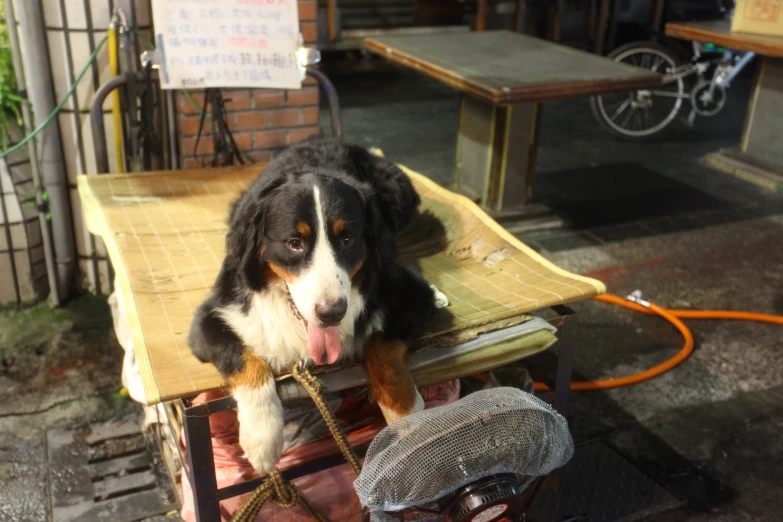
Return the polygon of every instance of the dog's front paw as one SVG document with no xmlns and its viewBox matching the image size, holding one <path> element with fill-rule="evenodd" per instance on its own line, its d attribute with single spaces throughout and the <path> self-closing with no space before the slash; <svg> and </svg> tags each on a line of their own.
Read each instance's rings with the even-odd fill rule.
<svg viewBox="0 0 783 522">
<path fill-rule="evenodd" d="M 237 402 L 237 409 L 239 424 L 239 442 L 248 459 L 255 469 L 262 475 L 271 471 L 279 460 L 282 452 L 284 423 L 282 406 L 275 390 L 274 381 L 270 380 L 267 384 L 257 389 L 239 388 L 235 389 L 234 396 Z"/>
<path fill-rule="evenodd" d="M 246 456 L 251 464 L 258 473 L 263 476 L 274 469 L 281 456 L 283 444 L 282 443 L 282 424 L 279 429 L 274 429 L 270 426 L 248 426 L 240 425 L 240 444 L 244 451 Z"/>
</svg>

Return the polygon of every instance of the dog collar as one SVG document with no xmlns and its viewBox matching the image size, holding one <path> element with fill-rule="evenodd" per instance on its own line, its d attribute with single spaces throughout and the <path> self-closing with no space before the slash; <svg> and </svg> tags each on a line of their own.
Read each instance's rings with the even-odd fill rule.
<svg viewBox="0 0 783 522">
<path fill-rule="evenodd" d="M 303 322 L 306 327 L 307 322 L 302 315 L 298 309 L 293 299 L 289 288 L 287 284 L 285 285 L 286 291 L 286 295 L 290 310 L 296 319 Z"/>
</svg>

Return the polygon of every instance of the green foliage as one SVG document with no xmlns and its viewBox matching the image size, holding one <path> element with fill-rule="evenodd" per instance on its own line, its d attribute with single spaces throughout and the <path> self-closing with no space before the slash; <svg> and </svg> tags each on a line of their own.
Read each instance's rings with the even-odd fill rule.
<svg viewBox="0 0 783 522">
<path fill-rule="evenodd" d="M 28 206 L 34 208 L 38 208 L 37 201 L 34 199 L 36 195 L 34 189 L 24 194 L 25 199 L 33 199 L 27 203 Z M 49 199 L 48 192 L 49 191 L 43 190 L 41 194 L 42 198 L 42 202 L 45 207 L 48 208 Z M 51 221 L 51 212 L 47 210 L 45 214 L 46 221 Z"/>
<path fill-rule="evenodd" d="M 22 100 L 18 94 L 17 84 L 13 64 L 8 35 L 8 28 L 5 22 L 4 0 L 0 0 L 0 46 L 0 140 L 4 150 L 8 145 L 9 127 L 14 121 L 17 125 L 22 126 L 21 102 Z"/>
</svg>

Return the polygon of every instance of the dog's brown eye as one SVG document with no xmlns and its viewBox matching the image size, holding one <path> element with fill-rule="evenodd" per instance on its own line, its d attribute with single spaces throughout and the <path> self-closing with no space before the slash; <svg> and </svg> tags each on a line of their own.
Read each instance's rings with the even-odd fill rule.
<svg viewBox="0 0 783 522">
<path fill-rule="evenodd" d="M 354 239 L 352 235 L 346 233 L 341 237 L 344 246 L 349 246 L 352 244 L 353 240 Z"/>
<path fill-rule="evenodd" d="M 287 243 L 287 244 L 291 249 L 296 250 L 302 250 L 303 246 L 301 240 L 299 239 L 293 238 L 295 239 L 290 239 Z"/>
</svg>

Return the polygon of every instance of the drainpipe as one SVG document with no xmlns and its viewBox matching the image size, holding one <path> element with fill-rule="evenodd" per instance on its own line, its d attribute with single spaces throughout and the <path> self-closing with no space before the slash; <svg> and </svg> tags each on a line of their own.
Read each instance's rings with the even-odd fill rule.
<svg viewBox="0 0 783 522">
<path fill-rule="evenodd" d="M 64 163 L 58 122 L 54 121 L 45 127 L 38 137 L 40 145 L 43 187 L 47 190 L 57 278 L 57 294 L 61 303 L 68 299 L 74 284 L 76 260 L 75 244 L 66 168 Z M 40 125 L 52 112 L 56 106 L 48 54 L 48 49 L 41 0 L 15 0 L 15 7 L 19 14 L 19 24 L 22 35 L 21 49 L 25 58 L 24 62 L 26 77 L 31 79 L 28 94 L 33 108 L 36 126 Z"/>
<path fill-rule="evenodd" d="M 5 15 L 13 66 L 16 76 L 18 90 L 22 99 L 22 112 L 25 132 L 29 132 L 32 128 L 30 103 L 27 97 L 25 73 L 20 50 L 13 1 L 5 3 Z M 50 294 L 50 301 L 53 307 L 60 306 L 61 300 L 57 285 L 57 276 L 52 248 L 51 233 L 45 211 L 39 211 L 39 225 L 41 230 Z M 27 145 L 37 206 L 39 209 L 43 208 L 44 201 L 41 186 L 40 172 L 37 153 L 36 140 L 30 140 Z"/>
</svg>

